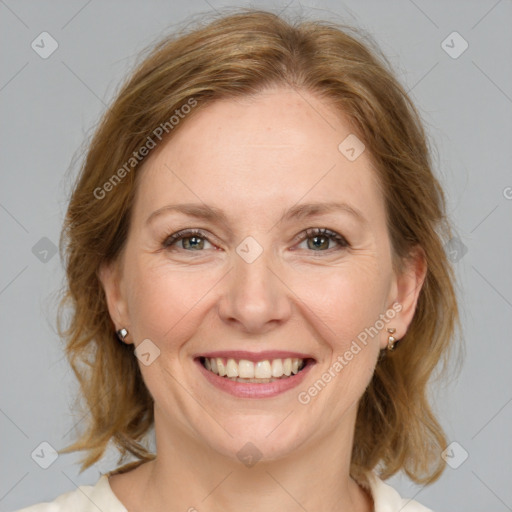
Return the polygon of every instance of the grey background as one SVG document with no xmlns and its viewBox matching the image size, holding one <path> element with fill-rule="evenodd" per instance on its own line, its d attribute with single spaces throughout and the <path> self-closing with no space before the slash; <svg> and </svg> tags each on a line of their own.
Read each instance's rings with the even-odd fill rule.
<svg viewBox="0 0 512 512">
<path fill-rule="evenodd" d="M 457 265 L 466 357 L 460 376 L 436 394 L 438 410 L 449 439 L 460 444 L 449 453 L 454 466 L 470 455 L 456 470 L 448 467 L 439 482 L 424 488 L 399 475 L 388 481 L 401 492 L 438 511 L 512 511 L 511 461 L 512 451 L 512 378 L 510 373 L 512 313 L 512 226 L 512 4 L 510 0 L 452 1 L 401 0 L 393 1 L 305 1 L 248 3 L 211 0 L 166 1 L 53 1 L 49 2 L 0 0 L 1 76 L 0 82 L 1 140 L 0 222 L 2 227 L 0 297 L 2 335 L 0 428 L 1 446 L 0 510 L 7 511 L 41 501 L 49 501 L 79 485 L 95 483 L 100 473 L 116 466 L 114 453 L 84 473 L 78 474 L 78 454 L 60 456 L 46 471 L 30 455 L 44 440 L 59 449 L 71 441 L 72 428 L 84 420 L 71 412 L 76 383 L 66 363 L 54 325 L 56 292 L 62 284 L 63 272 L 58 255 L 52 255 L 51 248 L 58 240 L 73 171 L 66 173 L 74 155 L 92 129 L 139 52 L 190 14 L 219 9 L 226 5 L 268 7 L 351 24 L 367 30 L 383 48 L 421 111 L 435 148 L 436 169 L 446 189 L 449 210 L 460 240 L 450 242 Z M 60 46 L 48 59 L 42 59 L 30 46 L 42 31 L 48 31 Z M 467 50 L 454 60 L 440 44 L 455 30 L 470 44 Z M 460 41 L 447 39 L 453 51 L 461 48 Z"/>
</svg>

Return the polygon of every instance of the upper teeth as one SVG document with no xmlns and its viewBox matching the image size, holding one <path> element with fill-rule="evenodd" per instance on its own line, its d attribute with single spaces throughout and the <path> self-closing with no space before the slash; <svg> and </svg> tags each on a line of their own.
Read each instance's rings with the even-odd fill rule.
<svg viewBox="0 0 512 512">
<path fill-rule="evenodd" d="M 303 366 L 304 360 L 297 358 L 276 359 L 259 361 L 255 363 L 248 360 L 241 360 L 227 359 L 227 363 L 224 358 L 204 358 L 205 367 L 209 370 L 221 376 L 245 378 L 252 379 L 257 378 L 266 379 L 274 377 L 278 378 L 284 375 L 289 376 L 298 373 L 299 369 Z"/>
</svg>

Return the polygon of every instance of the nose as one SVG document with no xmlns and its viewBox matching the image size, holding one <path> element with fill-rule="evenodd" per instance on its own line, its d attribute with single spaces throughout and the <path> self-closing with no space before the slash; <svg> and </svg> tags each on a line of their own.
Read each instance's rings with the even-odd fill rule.
<svg viewBox="0 0 512 512">
<path fill-rule="evenodd" d="M 265 251 L 254 261 L 249 263 L 235 253 L 232 271 L 228 273 L 225 291 L 220 301 L 218 311 L 223 321 L 248 333 L 264 333 L 284 323 L 290 317 L 291 311 L 290 291 L 285 284 L 283 278 L 272 268 L 270 258 L 265 254 L 271 251 Z"/>
</svg>

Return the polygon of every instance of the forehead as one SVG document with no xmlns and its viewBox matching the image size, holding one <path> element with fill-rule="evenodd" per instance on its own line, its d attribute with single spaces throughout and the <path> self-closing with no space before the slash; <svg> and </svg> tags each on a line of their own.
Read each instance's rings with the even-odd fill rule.
<svg viewBox="0 0 512 512">
<path fill-rule="evenodd" d="M 273 89 L 249 98 L 217 100 L 186 120 L 177 132 L 145 162 L 136 201 L 136 210 L 144 214 L 172 202 L 203 202 L 232 210 L 237 215 L 248 214 L 250 209 L 259 209 L 260 213 L 282 212 L 283 207 L 295 205 L 303 198 L 306 202 L 344 201 L 375 215 L 382 215 L 384 206 L 376 174 L 365 150 L 357 159 L 351 161 L 340 151 L 339 145 L 350 136 L 354 137 L 353 131 L 345 118 L 330 104 L 307 92 L 284 89 Z"/>
</svg>

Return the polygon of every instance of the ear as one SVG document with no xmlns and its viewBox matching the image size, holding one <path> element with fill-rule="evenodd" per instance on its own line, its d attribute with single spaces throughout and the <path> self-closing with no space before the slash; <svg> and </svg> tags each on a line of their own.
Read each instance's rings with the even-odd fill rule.
<svg viewBox="0 0 512 512">
<path fill-rule="evenodd" d="M 116 331 L 122 328 L 126 328 L 130 333 L 130 325 L 127 305 L 122 292 L 119 264 L 116 262 L 102 264 L 99 269 L 98 276 L 102 284 L 105 294 L 108 308 L 110 316 L 115 326 Z M 128 336 L 124 343 L 133 343 Z"/>
<path fill-rule="evenodd" d="M 397 331 L 392 335 L 398 340 L 404 337 L 414 316 L 419 295 L 425 280 L 427 269 L 426 257 L 423 249 L 419 246 L 415 246 L 408 256 L 403 262 L 403 266 L 401 270 L 395 274 L 389 301 L 390 306 L 395 305 L 392 309 L 398 311 L 394 319 L 389 322 L 388 327 L 393 327 Z M 386 348 L 387 342 L 387 331 L 385 338 L 381 343 L 381 348 Z"/>
</svg>

